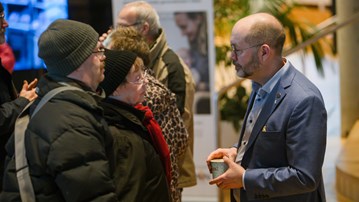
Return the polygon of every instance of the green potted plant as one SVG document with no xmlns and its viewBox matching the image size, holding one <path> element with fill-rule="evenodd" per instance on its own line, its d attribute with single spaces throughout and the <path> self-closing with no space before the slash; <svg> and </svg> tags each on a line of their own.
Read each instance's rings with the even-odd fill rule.
<svg viewBox="0 0 359 202">
<path fill-rule="evenodd" d="M 247 108 L 248 98 L 249 100 L 249 95 L 244 87 L 240 85 L 241 86 L 239 86 L 235 88 L 235 92 L 233 95 L 229 95 L 229 93 L 222 94 L 222 95 L 219 99 L 220 114 L 221 120 L 227 121 L 231 122 L 236 132 L 238 132 L 241 126 L 243 117 L 244 117 Z"/>
</svg>

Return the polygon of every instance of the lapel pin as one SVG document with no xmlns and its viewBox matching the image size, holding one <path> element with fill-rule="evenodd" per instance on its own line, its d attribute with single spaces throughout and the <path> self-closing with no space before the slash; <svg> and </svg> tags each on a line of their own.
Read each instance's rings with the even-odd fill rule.
<svg viewBox="0 0 359 202">
<path fill-rule="evenodd" d="M 277 104 L 278 99 L 281 97 L 281 93 L 278 92 L 276 95 L 276 100 L 275 98 L 274 104 Z"/>
<path fill-rule="evenodd" d="M 266 132 L 266 125 L 262 128 L 262 132 Z"/>
</svg>

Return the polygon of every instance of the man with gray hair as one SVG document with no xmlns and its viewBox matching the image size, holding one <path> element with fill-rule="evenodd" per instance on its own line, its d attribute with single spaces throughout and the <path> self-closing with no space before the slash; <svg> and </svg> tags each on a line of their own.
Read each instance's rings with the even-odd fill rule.
<svg viewBox="0 0 359 202">
<path fill-rule="evenodd" d="M 112 165 L 113 161 L 112 137 L 103 116 L 103 112 L 97 103 L 100 98 L 96 92 L 99 84 L 104 78 L 104 49 L 98 39 L 99 35 L 91 26 L 77 21 L 59 19 L 50 24 L 48 28 L 42 33 L 38 41 L 39 51 L 38 55 L 46 65 L 48 73 L 39 80 L 38 93 L 39 97 L 30 108 L 30 116 L 43 97 L 52 90 L 64 86 L 71 86 L 76 89 L 63 91 L 57 94 L 50 100 L 31 118 L 25 133 L 25 144 L 27 160 L 29 167 L 29 172 L 35 195 L 36 201 L 116 201 L 115 189 L 112 175 L 113 171 Z M 6 146 L 7 156 L 3 186 L 3 191 L 0 196 L 0 201 L 20 201 L 19 187 L 16 180 L 14 152 L 14 135 L 10 139 Z"/>
</svg>

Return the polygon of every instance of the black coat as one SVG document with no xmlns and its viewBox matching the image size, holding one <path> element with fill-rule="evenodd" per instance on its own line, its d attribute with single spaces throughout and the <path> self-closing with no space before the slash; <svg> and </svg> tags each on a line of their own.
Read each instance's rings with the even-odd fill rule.
<svg viewBox="0 0 359 202">
<path fill-rule="evenodd" d="M 12 81 L 12 77 L 10 73 L 1 65 L 1 58 L 0 61 L 0 193 L 2 189 L 2 181 L 4 169 L 4 164 L 6 153 L 5 149 L 5 145 L 14 129 L 15 120 L 22 110 L 29 102 L 26 98 L 22 97 L 17 98 L 17 93 Z"/>
<path fill-rule="evenodd" d="M 115 173 L 116 194 L 118 195 L 120 201 L 131 202 L 169 202 L 170 200 L 169 191 L 164 170 L 159 156 L 152 145 L 147 129 L 143 126 L 142 121 L 144 118 L 144 113 L 125 103 L 110 98 L 103 101 L 100 105 L 104 108 L 106 121 L 107 121 L 114 139 L 114 153 L 116 162 Z"/>
<path fill-rule="evenodd" d="M 92 93 L 88 91 L 67 90 L 56 95 L 42 107 L 40 111 L 31 119 L 26 132 L 25 142 L 30 174 L 37 201 L 49 202 L 62 201 L 117 201 L 114 191 L 114 186 L 112 176 L 112 172 L 109 159 L 112 155 L 112 137 L 109 132 L 108 127 L 103 117 L 103 111 L 97 104 L 96 96 Z M 0 201 L 20 201 L 17 180 L 14 171 L 15 167 L 14 159 L 10 157 L 14 155 L 14 142 L 13 135 L 6 147 L 8 154 L 5 170 L 3 193 L 0 194 Z M 39 99 L 43 97 L 49 91 L 59 86 L 59 83 L 53 81 L 47 77 L 43 77 L 39 83 Z M 73 81 L 66 81 L 71 85 L 77 86 L 86 89 Z M 34 106 L 30 109 L 33 110 Z"/>
</svg>

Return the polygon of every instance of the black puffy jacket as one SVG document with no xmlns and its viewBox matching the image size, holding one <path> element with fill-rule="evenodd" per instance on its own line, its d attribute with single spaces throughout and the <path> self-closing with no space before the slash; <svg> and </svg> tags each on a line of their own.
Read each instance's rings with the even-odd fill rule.
<svg viewBox="0 0 359 202">
<path fill-rule="evenodd" d="M 164 170 L 159 156 L 153 147 L 151 139 L 146 128 L 141 124 L 144 117 L 144 113 L 125 103 L 110 98 L 103 101 L 100 105 L 104 108 L 106 120 L 108 123 L 114 139 L 114 154 L 116 162 L 114 178 L 116 186 L 116 193 L 118 196 L 120 201 L 129 202 L 167 202 L 171 201 L 168 187 Z"/>
<path fill-rule="evenodd" d="M 25 144 L 29 167 L 30 174 L 36 197 L 36 201 L 50 202 L 61 201 L 97 201 L 101 202 L 108 201 L 117 201 L 114 191 L 111 166 L 112 142 L 112 137 L 109 132 L 108 127 L 105 121 L 102 117 L 103 113 L 102 109 L 98 106 L 94 94 L 88 91 L 67 90 L 56 95 L 47 103 L 42 108 L 31 120 L 26 131 Z M 17 181 L 15 173 L 14 146 L 14 142 L 13 135 L 6 146 L 8 154 L 5 170 L 3 193 L 0 194 L 0 201 L 20 201 Z M 38 94 L 40 99 L 49 91 L 59 86 L 57 82 L 52 81 L 49 77 L 44 77 L 40 81 L 38 86 L 40 90 Z M 67 81 L 70 85 L 81 86 L 73 81 Z M 80 88 L 87 90 L 83 87 Z"/>
</svg>

